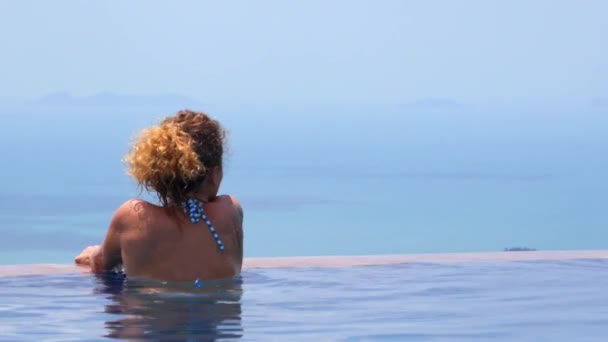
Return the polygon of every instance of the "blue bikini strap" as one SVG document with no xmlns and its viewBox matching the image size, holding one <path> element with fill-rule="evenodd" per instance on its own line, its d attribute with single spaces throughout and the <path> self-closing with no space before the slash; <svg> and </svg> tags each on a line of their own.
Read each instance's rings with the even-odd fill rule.
<svg viewBox="0 0 608 342">
<path fill-rule="evenodd" d="M 197 199 L 193 198 L 189 198 L 182 205 L 185 215 L 189 217 L 190 221 L 195 224 L 199 223 L 201 219 L 205 222 L 221 253 L 223 253 L 225 249 L 224 245 L 219 236 L 216 230 L 211 222 L 205 214 L 203 208 L 203 202 Z"/>
</svg>

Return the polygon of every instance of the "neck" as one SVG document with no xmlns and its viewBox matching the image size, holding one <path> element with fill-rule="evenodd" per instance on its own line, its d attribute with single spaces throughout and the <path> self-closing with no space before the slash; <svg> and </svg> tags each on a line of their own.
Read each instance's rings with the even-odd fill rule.
<svg viewBox="0 0 608 342">
<path fill-rule="evenodd" d="M 193 193 L 189 196 L 203 202 L 210 202 L 215 196 L 210 195 L 208 192 L 204 191 L 197 191 Z"/>
</svg>

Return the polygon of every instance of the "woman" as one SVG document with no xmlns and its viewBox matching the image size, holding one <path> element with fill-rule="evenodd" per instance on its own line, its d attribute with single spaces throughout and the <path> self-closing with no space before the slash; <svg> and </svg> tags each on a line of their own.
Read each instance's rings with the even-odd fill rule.
<svg viewBox="0 0 608 342">
<path fill-rule="evenodd" d="M 228 195 L 216 196 L 223 176 L 222 163 L 225 132 L 219 123 L 203 113 L 188 111 L 180 111 L 175 116 L 166 118 L 161 124 L 143 131 L 125 159 L 131 176 L 145 189 L 156 193 L 160 202 L 159 206 L 140 200 L 128 200 L 114 214 L 102 245 L 87 247 L 74 261 L 80 265 L 90 266 L 92 272 L 101 273 L 121 265 L 128 276 L 168 281 L 191 281 L 195 279 L 207 280 L 232 277 L 240 273 L 243 256 L 243 211 L 235 198 Z"/>
</svg>

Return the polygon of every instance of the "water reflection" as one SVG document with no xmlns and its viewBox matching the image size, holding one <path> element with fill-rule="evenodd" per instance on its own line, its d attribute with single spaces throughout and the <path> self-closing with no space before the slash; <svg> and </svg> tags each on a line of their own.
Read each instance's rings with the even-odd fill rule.
<svg viewBox="0 0 608 342">
<path fill-rule="evenodd" d="M 96 293 L 103 294 L 112 302 L 105 306 L 105 313 L 110 314 L 106 321 L 107 337 L 121 339 L 181 340 L 211 341 L 228 338 L 235 339 L 242 337 L 241 312 L 242 281 L 240 278 L 214 282 L 206 282 L 202 288 L 197 289 L 191 284 L 170 284 L 134 279 L 127 279 L 114 273 L 97 277 Z"/>
</svg>

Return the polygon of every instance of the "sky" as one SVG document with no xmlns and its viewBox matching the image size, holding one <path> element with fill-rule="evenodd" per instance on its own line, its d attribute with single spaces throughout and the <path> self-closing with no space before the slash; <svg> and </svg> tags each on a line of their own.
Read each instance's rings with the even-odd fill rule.
<svg viewBox="0 0 608 342">
<path fill-rule="evenodd" d="M 604 103 L 608 95 L 608 47 L 606 43 L 608 2 L 601 0 L 553 0 L 365 1 L 356 0 L 258 1 L 40 1 L 0 1 L 0 99 L 33 99 L 56 93 L 83 96 L 107 92 L 130 95 L 177 94 L 194 98 L 210 105 L 231 103 L 236 104 L 301 103 L 326 104 L 393 104 L 435 100 L 495 105 L 519 103 Z"/>
<path fill-rule="evenodd" d="M 13 249 L 24 245 L 17 239 L 38 241 L 50 231 L 87 227 L 101 238 L 117 197 L 137 196 L 120 160 L 138 130 L 183 107 L 209 112 L 229 130 L 226 176 L 222 191 L 236 195 L 249 211 L 253 254 L 265 255 L 269 240 L 277 243 L 274 255 L 477 250 L 510 246 L 596 248 L 603 241 L 607 218 L 605 212 L 608 132 L 608 19 L 608 0 L 427 0 L 185 1 L 135 1 L 0 0 L 0 158 L 9 167 L 1 170 L 0 179 L 13 180 L 1 184 L 5 199 L 65 197 L 63 201 L 47 200 L 49 213 L 58 208 L 72 210 L 71 201 L 96 207 L 92 217 L 46 220 L 40 213 L 19 215 L 11 205 L 3 223 L 21 222 L 24 228 L 7 240 Z M 296 251 L 286 240 L 321 249 Z M 105 202 L 87 200 L 107 195 L 112 198 Z M 321 223 L 310 225 L 311 216 Z"/>
</svg>

